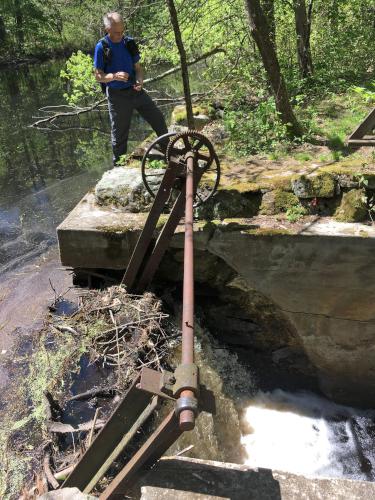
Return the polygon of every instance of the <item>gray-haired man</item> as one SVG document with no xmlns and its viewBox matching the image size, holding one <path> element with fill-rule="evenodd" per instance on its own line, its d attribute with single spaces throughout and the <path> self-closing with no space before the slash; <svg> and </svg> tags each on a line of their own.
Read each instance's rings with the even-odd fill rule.
<svg viewBox="0 0 375 500">
<path fill-rule="evenodd" d="M 113 12 L 105 15 L 103 19 L 107 35 L 96 44 L 94 62 L 96 80 L 105 85 L 110 117 L 113 154 L 113 163 L 116 164 L 121 156 L 127 152 L 127 143 L 132 114 L 134 109 L 149 123 L 158 136 L 167 133 L 167 127 L 163 115 L 143 88 L 143 71 L 139 62 L 140 54 L 133 39 L 124 36 L 124 23 L 122 17 L 119 13 Z"/>
</svg>

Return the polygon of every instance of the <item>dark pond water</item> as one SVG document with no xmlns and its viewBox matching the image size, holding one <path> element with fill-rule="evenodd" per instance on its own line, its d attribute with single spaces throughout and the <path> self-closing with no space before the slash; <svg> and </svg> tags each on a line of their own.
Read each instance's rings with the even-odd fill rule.
<svg viewBox="0 0 375 500">
<path fill-rule="evenodd" d="M 106 111 L 88 114 L 63 124 L 69 130 L 45 132 L 28 127 L 35 117 L 44 115 L 38 109 L 45 106 L 55 106 L 65 103 L 63 95 L 66 90 L 59 75 L 65 61 L 56 61 L 38 65 L 25 66 L 0 71 L 0 110 L 2 119 L 0 123 L 0 275 L 19 266 L 25 261 L 44 252 L 48 247 L 56 242 L 56 227 L 90 187 L 93 187 L 103 172 L 111 166 L 111 158 L 108 117 Z M 136 114 L 133 119 L 129 148 L 144 138 L 151 129 Z"/>
</svg>

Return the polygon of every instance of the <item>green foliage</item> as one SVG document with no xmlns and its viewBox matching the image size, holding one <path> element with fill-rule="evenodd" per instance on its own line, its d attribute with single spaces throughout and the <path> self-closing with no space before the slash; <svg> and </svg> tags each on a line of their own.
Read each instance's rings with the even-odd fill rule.
<svg viewBox="0 0 375 500">
<path fill-rule="evenodd" d="M 289 208 L 286 212 L 286 216 L 287 220 L 294 223 L 295 222 L 299 221 L 302 217 L 308 213 L 306 209 L 301 205 L 294 205 Z"/>
<path fill-rule="evenodd" d="M 62 0 L 23 0 L 19 2 L 3 0 L 0 11 L 0 56 L 14 58 L 18 55 L 75 51 L 62 75 L 68 86 L 66 96 L 69 103 L 78 105 L 88 103 L 101 96 L 99 85 L 95 82 L 92 71 L 92 59 L 84 53 L 92 49 L 103 33 L 101 15 L 108 10 L 119 9 L 126 19 L 126 31 L 140 41 L 143 63 L 150 74 L 161 73 L 160 65 L 172 66 L 180 64 L 166 2 L 140 2 L 134 10 L 134 0 L 123 0 L 115 5 L 108 0 L 84 0 L 77 2 Z M 193 92 L 210 91 L 210 99 L 219 101 L 225 106 L 225 125 L 230 135 L 228 143 L 229 149 L 244 154 L 266 151 L 271 152 L 290 142 L 276 112 L 263 66 L 257 49 L 251 38 L 243 1 L 219 2 L 215 0 L 194 0 L 190 2 L 175 0 L 182 36 L 188 59 L 193 59 L 216 47 L 222 47 L 225 51 L 190 69 L 197 77 L 192 87 Z M 344 143 L 347 135 L 358 120 L 360 112 L 348 113 L 346 125 L 342 120 L 340 130 L 334 130 L 333 122 L 322 130 L 316 118 L 317 102 L 348 91 L 365 103 L 374 103 L 374 82 L 366 83 L 375 65 L 375 39 L 373 31 L 373 0 L 343 0 L 337 1 L 315 0 L 312 14 L 311 45 L 314 73 L 310 78 L 301 79 L 297 60 L 295 18 L 292 3 L 284 0 L 275 0 L 276 49 L 282 71 L 298 118 L 306 132 L 301 141 L 309 141 L 315 134 L 327 138 L 336 160 L 346 153 Z M 181 94 L 181 81 L 178 75 L 157 84 L 170 94 Z"/>
<path fill-rule="evenodd" d="M 166 166 L 166 164 L 164 160 L 151 160 L 147 162 L 147 167 L 153 169 L 164 169 Z"/>
<path fill-rule="evenodd" d="M 99 98 L 101 94 L 100 86 L 95 79 L 93 69 L 93 60 L 91 56 L 86 54 L 79 50 L 78 52 L 73 54 L 67 61 L 66 65 L 66 69 L 61 71 L 61 78 L 68 82 L 68 92 L 65 93 L 64 96 L 68 103 L 74 105 L 87 103 Z"/>
<path fill-rule="evenodd" d="M 366 205 L 368 214 L 372 222 L 374 222 L 375 216 L 375 196 L 374 191 L 369 191 L 368 189 L 369 183 L 369 179 L 363 174 L 358 174 L 357 178 L 358 180 L 359 186 L 363 191 L 362 198 L 362 202 Z M 375 156 L 374 152 L 373 155 Z"/>
<path fill-rule="evenodd" d="M 367 87 L 356 86 L 352 86 L 351 89 L 354 92 L 360 95 L 367 103 L 371 103 L 375 102 L 375 80 L 371 82 L 370 81 Z"/>
<path fill-rule="evenodd" d="M 253 110 L 247 112 L 246 108 L 239 110 L 229 110 L 224 113 L 224 122 L 226 129 L 230 135 L 227 145 L 228 150 L 241 155 L 256 153 L 260 151 L 271 151 L 282 142 L 287 140 L 288 136 L 287 127 L 279 121 L 274 102 L 271 98 L 262 102 Z"/>
</svg>

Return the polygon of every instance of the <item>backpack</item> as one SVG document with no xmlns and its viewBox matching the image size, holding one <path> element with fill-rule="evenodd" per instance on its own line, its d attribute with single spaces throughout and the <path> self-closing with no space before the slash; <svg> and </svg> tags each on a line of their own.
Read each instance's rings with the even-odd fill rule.
<svg viewBox="0 0 375 500">
<path fill-rule="evenodd" d="M 112 56 L 112 52 L 109 44 L 106 38 L 104 37 L 99 41 L 102 45 L 103 49 L 104 73 L 106 70 L 106 66 L 111 62 Z M 125 46 L 130 53 L 132 57 L 139 55 L 140 53 L 138 46 L 134 39 L 126 35 L 123 40 Z M 106 84 L 101 82 L 100 81 L 101 88 L 103 93 L 106 94 Z"/>
</svg>

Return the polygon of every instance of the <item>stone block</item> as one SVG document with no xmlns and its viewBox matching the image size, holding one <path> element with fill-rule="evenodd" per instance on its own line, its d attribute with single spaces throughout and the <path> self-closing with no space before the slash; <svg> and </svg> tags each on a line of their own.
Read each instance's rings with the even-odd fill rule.
<svg viewBox="0 0 375 500">
<path fill-rule="evenodd" d="M 57 229 L 61 261 L 64 266 L 75 268 L 97 268 L 120 269 L 126 268 L 135 245 L 146 219 L 146 214 L 125 213 L 110 207 L 101 207 L 97 205 L 94 194 L 89 193 L 80 202 Z"/>
</svg>

